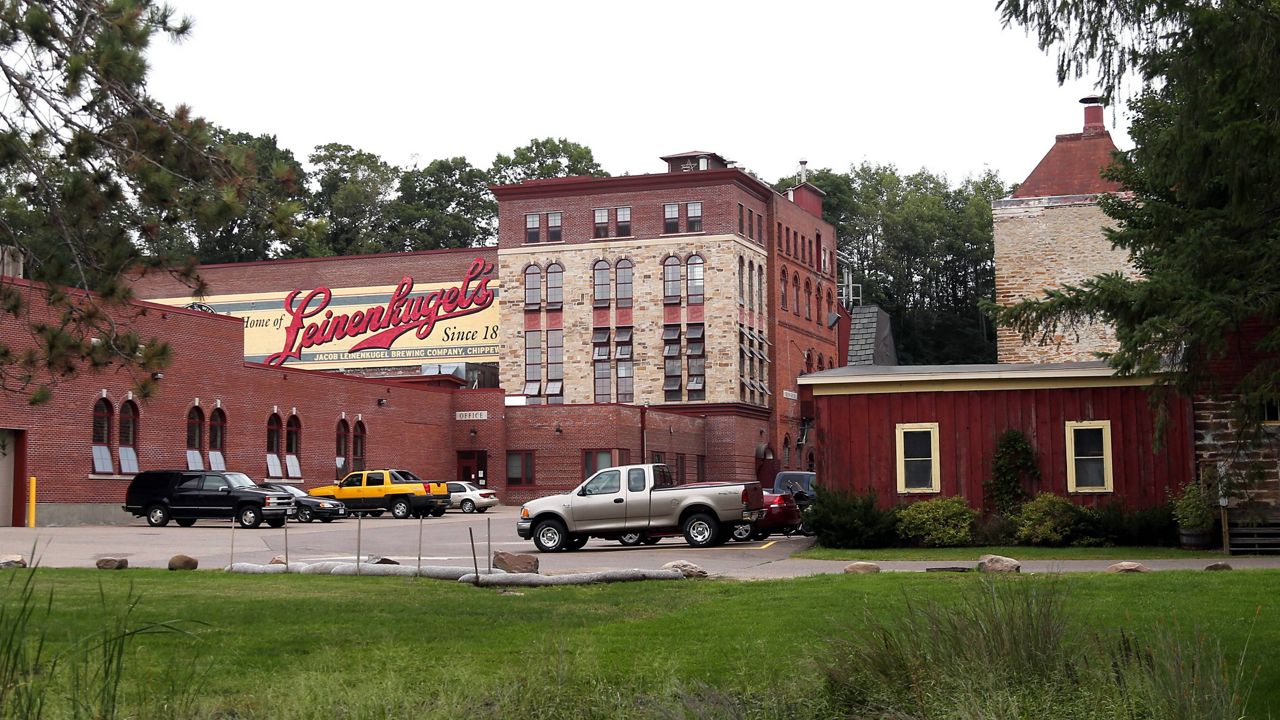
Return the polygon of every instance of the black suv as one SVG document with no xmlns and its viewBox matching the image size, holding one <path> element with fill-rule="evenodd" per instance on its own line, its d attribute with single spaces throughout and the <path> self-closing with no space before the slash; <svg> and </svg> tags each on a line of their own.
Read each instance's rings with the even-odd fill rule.
<svg viewBox="0 0 1280 720">
<path fill-rule="evenodd" d="M 258 527 L 264 519 L 271 527 L 282 527 L 294 508 L 293 496 L 284 492 L 263 490 L 247 476 L 238 472 L 164 470 L 142 472 L 134 477 L 127 489 L 124 510 L 138 517 L 146 517 L 150 527 L 164 527 L 172 517 L 182 527 L 192 526 L 197 519 L 234 518 L 245 528 Z"/>
</svg>

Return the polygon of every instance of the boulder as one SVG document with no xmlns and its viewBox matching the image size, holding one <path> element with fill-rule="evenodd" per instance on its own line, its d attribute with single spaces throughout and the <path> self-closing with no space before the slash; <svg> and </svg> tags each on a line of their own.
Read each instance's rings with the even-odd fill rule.
<svg viewBox="0 0 1280 720">
<path fill-rule="evenodd" d="M 287 564 L 284 555 L 277 555 L 270 560 L 268 564 L 277 565 L 283 565 Z"/>
<path fill-rule="evenodd" d="M 1229 563 L 1220 561 L 1209 564 L 1209 565 L 1204 568 L 1207 571 L 1230 571 L 1234 569 Z"/>
<path fill-rule="evenodd" d="M 106 557 L 96 560 L 96 568 L 104 570 L 122 570 L 128 568 L 128 561 L 124 558 L 115 558 Z"/>
<path fill-rule="evenodd" d="M 993 573 L 1020 573 L 1021 563 L 1015 559 L 1003 556 L 986 554 L 980 557 L 977 567 L 978 572 Z"/>
<path fill-rule="evenodd" d="M 1150 572 L 1149 568 L 1139 562 L 1124 561 L 1113 564 L 1107 568 L 1107 572 L 1112 573 L 1145 573 Z"/>
<path fill-rule="evenodd" d="M 508 573 L 516 573 L 523 574 L 539 572 L 539 561 L 537 557 L 529 554 L 514 554 L 498 550 L 493 553 L 492 566 Z"/>
<path fill-rule="evenodd" d="M 880 567 L 877 563 L 862 561 L 856 561 L 845 566 L 843 570 L 844 574 L 872 574 L 882 572 Z"/>
<path fill-rule="evenodd" d="M 179 554 L 170 558 L 168 565 L 168 570 L 196 570 L 198 567 L 198 560 L 187 555 Z"/>
<path fill-rule="evenodd" d="M 686 578 L 704 578 L 708 576 L 707 572 L 697 565 L 687 561 L 679 560 L 666 563 L 661 568 L 665 570 L 674 570 L 679 572 Z"/>
<path fill-rule="evenodd" d="M 28 565 L 23 555 L 11 554 L 0 556 L 0 569 L 7 568 L 26 568 Z"/>
</svg>

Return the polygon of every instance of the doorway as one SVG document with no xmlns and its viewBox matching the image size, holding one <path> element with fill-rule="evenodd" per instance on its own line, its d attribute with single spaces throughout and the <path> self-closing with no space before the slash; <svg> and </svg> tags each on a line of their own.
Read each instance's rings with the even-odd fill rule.
<svg viewBox="0 0 1280 720">
<path fill-rule="evenodd" d="M 15 524 L 15 476 L 18 466 L 18 434 L 13 430 L 0 429 L 0 526 L 7 527 Z"/>
<path fill-rule="evenodd" d="M 462 482 L 470 482 L 481 487 L 488 487 L 487 458 L 487 451 L 457 451 L 457 481 Z"/>
</svg>

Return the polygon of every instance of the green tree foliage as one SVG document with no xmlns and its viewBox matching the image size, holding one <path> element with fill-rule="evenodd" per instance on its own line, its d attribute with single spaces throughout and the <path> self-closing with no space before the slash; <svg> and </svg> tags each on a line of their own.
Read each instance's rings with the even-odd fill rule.
<svg viewBox="0 0 1280 720">
<path fill-rule="evenodd" d="M 404 250 L 418 250 L 480 246 L 496 237 L 497 204 L 488 188 L 489 176 L 486 171 L 472 166 L 462 157 L 433 161 L 424 168 L 409 169 L 400 176 L 398 194 L 390 207 L 393 233 Z"/>
<path fill-rule="evenodd" d="M 310 214 L 321 223 L 311 244 L 293 246 L 291 254 L 310 255 L 354 255 L 392 251 L 398 249 L 390 231 L 390 218 L 388 210 L 400 178 L 400 170 L 375 155 L 337 142 L 317 147 L 308 159 L 314 167 L 313 176 L 315 188 L 310 197 Z"/>
<path fill-rule="evenodd" d="M 531 140 L 529 145 L 515 149 L 510 156 L 501 154 L 497 155 L 490 170 L 490 179 L 493 184 L 511 184 L 526 180 L 573 176 L 590 176 L 607 177 L 608 175 L 595 160 L 590 148 L 565 139 L 544 138 Z"/>
<path fill-rule="evenodd" d="M 1007 194 L 1007 187 L 991 170 L 951 188 L 945 178 L 924 170 L 904 176 L 893 166 L 864 163 L 843 174 L 824 169 L 810 175 L 807 180 L 824 191 L 823 214 L 835 225 L 842 264 L 851 270 L 854 282 L 862 285 L 864 303 L 881 305 L 892 319 L 899 360 L 905 364 L 944 364 L 995 362 L 995 336 L 979 303 L 994 296 L 993 228 L 990 202 Z M 782 179 L 776 186 L 780 189 L 794 185 L 796 177 Z"/>
<path fill-rule="evenodd" d="M 1107 237 L 1129 254 L 1141 277 L 1109 273 L 998 311 L 997 319 L 1031 340 L 1093 320 L 1114 324 L 1120 348 L 1107 357 L 1120 374 L 1154 376 L 1180 391 L 1216 390 L 1213 380 L 1223 361 L 1256 360 L 1241 384 L 1236 409 L 1249 430 L 1258 430 L 1259 406 L 1280 400 L 1280 104 L 1280 4 L 1273 0 L 1001 0 L 999 6 L 1006 23 L 1020 24 L 1038 37 L 1042 47 L 1059 49 L 1060 78 L 1097 71 L 1108 94 L 1118 93 L 1135 74 L 1141 85 L 1131 103 L 1133 149 L 1120 154 L 1105 176 L 1120 182 L 1132 195 L 1105 198 L 1101 207 L 1115 222 Z M 1249 321 L 1259 321 L 1266 332 L 1257 339 L 1236 332 Z"/>
<path fill-rule="evenodd" d="M 28 393 L 32 402 L 46 401 L 56 381 L 85 367 L 100 368 L 113 363 L 134 372 L 141 396 L 154 390 L 149 373 L 168 361 L 168 348 L 156 339 L 142 340 L 123 322 L 130 293 L 125 274 L 145 259 L 139 249 L 187 222 L 212 230 L 238 216 L 257 189 L 255 174 L 241 159 L 219 152 L 212 127 L 180 106 L 172 115 L 147 96 L 145 49 L 155 36 L 183 37 L 190 29 L 189 20 L 176 20 L 170 8 L 145 0 L 10 0 L 0 3 L 0 71 L 6 79 L 0 115 L 0 244 L 15 247 L 25 260 L 28 278 L 46 284 L 53 314 L 27 314 L 22 293 L 10 283 L 0 282 L 0 310 L 16 317 L 28 330 L 29 338 L 0 337 L 0 388 Z M 178 273 L 198 286 L 190 267 Z"/>
</svg>

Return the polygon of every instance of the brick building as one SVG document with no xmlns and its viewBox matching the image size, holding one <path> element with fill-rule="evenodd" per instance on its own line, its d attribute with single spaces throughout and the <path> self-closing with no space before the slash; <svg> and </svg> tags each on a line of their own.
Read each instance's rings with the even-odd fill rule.
<svg viewBox="0 0 1280 720">
<path fill-rule="evenodd" d="M 498 273 L 504 293 L 499 304 L 503 329 L 500 382 L 509 395 L 531 405 L 630 403 L 706 418 L 705 469 L 712 477 L 769 480 L 780 467 L 803 468 L 817 462 L 794 384 L 802 373 L 844 364 L 837 347 L 841 312 L 835 301 L 834 228 L 821 218 L 821 191 L 805 182 L 783 195 L 713 152 L 690 152 L 663 157 L 667 172 L 610 178 L 578 177 L 536 180 L 492 188 L 499 202 Z"/>
</svg>

